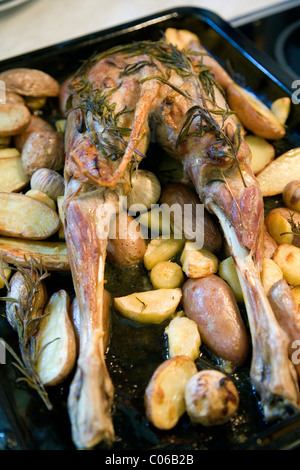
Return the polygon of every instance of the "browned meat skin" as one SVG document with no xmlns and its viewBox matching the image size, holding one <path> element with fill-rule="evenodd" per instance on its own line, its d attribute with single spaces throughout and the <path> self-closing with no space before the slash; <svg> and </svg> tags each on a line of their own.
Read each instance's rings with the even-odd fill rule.
<svg viewBox="0 0 300 470">
<path fill-rule="evenodd" d="M 81 334 L 78 367 L 71 387 L 68 405 L 74 441 L 79 448 L 91 448 L 103 440 L 112 441 L 114 437 L 111 414 L 113 389 L 104 360 L 103 331 L 103 290 L 106 253 L 106 239 L 99 241 L 96 227 L 103 225 L 103 211 L 108 200 L 116 202 L 119 194 L 127 194 L 130 172 L 146 152 L 150 137 L 150 122 L 155 130 L 158 142 L 172 155 L 182 161 L 202 201 L 209 210 L 218 216 L 236 264 L 245 297 L 254 349 L 251 373 L 252 380 L 261 396 L 267 420 L 280 416 L 290 407 L 298 407 L 299 396 L 288 359 L 286 337 L 279 327 L 261 286 L 258 267 L 263 255 L 263 209 L 261 193 L 249 165 L 249 149 L 243 140 L 239 143 L 235 120 L 225 112 L 219 114 L 220 110 L 227 111 L 223 95 L 218 88 L 214 88 L 214 99 L 206 94 L 197 74 L 199 56 L 191 56 L 195 69 L 186 74 L 177 72 L 176 67 L 170 67 L 144 51 L 139 54 L 114 53 L 100 59 L 84 72 L 84 82 L 81 76 L 71 81 L 74 90 L 85 90 L 88 83 L 88 94 L 76 96 L 72 105 L 76 108 L 68 114 L 66 133 L 66 162 L 65 166 L 66 200 L 64 205 L 66 242 L 80 313 Z M 214 127 L 207 129 L 208 119 L 202 119 L 196 115 L 190 122 L 190 129 L 178 145 L 178 139 L 185 125 L 187 113 L 193 107 L 214 116 Z M 80 185 L 86 185 L 88 191 L 83 195 Z M 116 128 L 127 128 L 127 133 L 117 132 Z M 204 132 L 198 131 L 204 120 Z M 98 120 L 100 112 L 106 119 Z M 127 74 L 128 67 L 135 71 Z"/>
<path fill-rule="evenodd" d="M 266 420 L 271 420 L 283 416 L 292 409 L 299 410 L 299 391 L 294 368 L 288 357 L 288 339 L 279 325 L 261 284 L 260 275 L 260 262 L 262 261 L 264 245 L 264 223 L 263 200 L 259 186 L 249 164 L 249 150 L 242 139 L 235 159 L 230 158 L 230 147 L 228 139 L 234 144 L 234 131 L 236 124 L 228 119 L 221 123 L 225 137 L 221 143 L 217 132 L 212 131 L 201 135 L 197 134 L 197 119 L 192 122 L 189 131 L 180 145 L 176 145 L 178 137 L 178 129 L 182 128 L 190 103 L 183 99 L 173 99 L 171 92 L 162 103 L 156 115 L 157 125 L 157 139 L 169 153 L 182 160 L 184 166 L 205 206 L 219 218 L 226 239 L 237 268 L 247 310 L 253 348 L 250 374 L 253 383 L 260 396 Z M 189 94 L 204 108 L 210 102 L 203 89 L 199 83 L 189 88 Z M 216 88 L 216 103 L 219 108 L 226 109 L 226 104 L 223 97 Z M 214 116 L 216 121 L 221 121 L 222 117 Z"/>
</svg>

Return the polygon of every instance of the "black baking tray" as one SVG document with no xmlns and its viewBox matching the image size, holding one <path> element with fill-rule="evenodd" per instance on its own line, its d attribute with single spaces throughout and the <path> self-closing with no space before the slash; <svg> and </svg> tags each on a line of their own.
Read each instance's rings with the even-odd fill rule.
<svg viewBox="0 0 300 470">
<path fill-rule="evenodd" d="M 296 415 L 276 423 L 266 423 L 261 410 L 259 399 L 252 387 L 249 378 L 249 364 L 232 376 L 240 392 L 240 406 L 237 414 L 227 425 L 211 428 L 191 425 L 187 417 L 183 416 L 177 426 L 170 431 L 158 431 L 146 420 L 143 404 L 143 392 L 156 366 L 167 357 L 163 331 L 165 326 L 141 326 L 112 315 L 112 338 L 106 359 L 115 389 L 113 416 L 117 439 L 111 450 L 115 452 L 137 450 L 165 451 L 224 450 L 248 450 L 296 449 L 300 441 L 300 416 Z M 129 23 L 3 61 L 0 65 L 0 71 L 15 67 L 28 67 L 45 70 L 61 82 L 76 70 L 94 51 L 101 51 L 118 44 L 147 39 L 159 39 L 167 27 L 187 29 L 197 34 L 204 45 L 240 84 L 252 90 L 267 104 L 284 95 L 293 97 L 293 79 L 270 58 L 256 48 L 248 39 L 212 11 L 191 7 L 178 7 Z M 5 364 L 0 364 L 0 450 L 75 450 L 72 440 L 66 404 L 69 382 L 48 391 L 55 411 L 47 411 L 33 390 L 16 383 L 17 373 L 7 352 Z M 293 103 L 289 119 L 286 136 L 275 144 L 277 155 L 290 148 L 300 146 L 300 107 Z M 126 271 L 127 282 L 124 284 L 124 272 L 115 273 L 115 283 L 111 293 L 121 295 L 136 285 L 140 287 L 142 282 L 147 282 L 144 270 L 140 266 L 130 277 Z M 72 281 L 68 275 L 61 274 L 49 277 L 49 294 L 63 287 L 72 292 Z M 16 339 L 5 319 L 0 317 L 0 336 L 17 347 Z M 50 104 L 50 116 L 57 118 L 55 106 Z"/>
</svg>

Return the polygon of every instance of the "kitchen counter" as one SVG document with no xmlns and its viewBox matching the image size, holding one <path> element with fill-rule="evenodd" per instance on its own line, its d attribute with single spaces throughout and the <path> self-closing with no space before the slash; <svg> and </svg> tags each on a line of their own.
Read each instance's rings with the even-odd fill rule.
<svg viewBox="0 0 300 470">
<path fill-rule="evenodd" d="M 240 0 L 212 0 L 208 1 L 198 0 L 181 1 L 167 0 L 163 2 L 156 0 L 114 0 L 110 2 L 103 0 L 30 0 L 25 1 L 17 0 L 6 1 L 0 0 L 0 60 L 12 57 L 78 37 L 140 18 L 171 8 L 182 6 L 200 7 L 210 9 L 226 20 L 231 21 L 249 14 L 255 14 L 260 10 L 284 4 L 279 0 L 253 0 L 249 2 L 244 2 Z M 4 9 L 8 4 L 17 6 L 8 9 Z"/>
</svg>

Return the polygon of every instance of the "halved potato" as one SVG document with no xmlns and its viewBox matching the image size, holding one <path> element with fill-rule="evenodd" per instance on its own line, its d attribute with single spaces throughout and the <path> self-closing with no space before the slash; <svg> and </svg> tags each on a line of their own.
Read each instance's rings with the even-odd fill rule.
<svg viewBox="0 0 300 470">
<path fill-rule="evenodd" d="M 19 104 L 0 104 L 0 137 L 13 136 L 22 132 L 26 129 L 30 122 L 31 115 L 29 109 L 25 105 Z"/>
<path fill-rule="evenodd" d="M 201 339 L 198 327 L 194 321 L 179 313 L 172 319 L 168 325 L 165 330 L 168 340 L 168 347 L 169 357 L 171 358 L 176 356 L 185 355 L 189 357 L 193 360 L 196 360 L 199 356 L 201 343 Z"/>
<path fill-rule="evenodd" d="M 283 125 L 285 124 L 289 115 L 291 106 L 291 99 L 288 97 L 282 97 L 277 99 L 273 102 L 271 106 L 271 110 L 281 123 Z"/>
<path fill-rule="evenodd" d="M 35 241 L 24 240 L 15 238 L 10 238 L 0 237 L 0 256 L 5 262 L 19 265 L 24 267 L 28 267 L 28 262 L 32 258 L 42 262 L 43 268 L 49 271 L 69 271 L 70 267 L 68 259 L 67 251 L 65 242 Z"/>
<path fill-rule="evenodd" d="M 134 321 L 141 323 L 149 323 L 158 324 L 170 317 L 175 313 L 176 309 L 180 302 L 182 296 L 182 292 L 180 288 L 176 288 L 174 289 L 160 289 L 135 293 L 126 296 L 120 297 L 114 299 L 114 305 L 117 311 L 121 313 L 124 316 Z"/>
<path fill-rule="evenodd" d="M 9 158 L 0 158 L 0 192 L 13 192 L 22 190 L 29 182 L 29 179 L 25 175 L 23 171 L 21 157 L 19 156 Z"/>
<path fill-rule="evenodd" d="M 198 249 L 196 243 L 190 241 L 186 241 L 183 251 L 181 255 L 180 260 L 182 267 L 183 272 L 190 278 L 199 278 L 204 277 L 217 272 L 218 270 L 219 261 L 217 257 L 211 252 L 207 250 L 202 248 Z"/>
<path fill-rule="evenodd" d="M 41 240 L 49 237 L 58 230 L 60 220 L 58 214 L 45 204 L 38 200 L 19 193 L 0 193 L 0 234 L 3 235 L 21 238 L 25 238 L 35 240 Z"/>
<path fill-rule="evenodd" d="M 4 81 L 7 90 L 24 96 L 39 97 L 57 97 L 59 93 L 59 84 L 55 79 L 48 74 L 40 70 L 28 68 L 15 68 L 4 71 L 0 75 L 0 80 Z"/>
<path fill-rule="evenodd" d="M 168 238 L 159 237 L 154 239 L 148 244 L 144 257 L 144 264 L 146 269 L 150 270 L 157 264 L 162 261 L 166 261 L 171 260 L 174 256 L 178 254 L 182 248 L 185 242 L 184 237 L 180 238 L 176 238 L 172 235 Z"/>
<path fill-rule="evenodd" d="M 296 286 L 300 285 L 300 248 L 295 246 L 286 244 L 281 244 L 277 249 L 273 256 L 273 260 L 280 268 L 283 274 L 283 278 L 287 281 L 288 284 L 292 286 Z"/>
<path fill-rule="evenodd" d="M 187 356 L 176 356 L 163 362 L 155 371 L 148 384 L 145 393 L 145 405 L 146 415 L 149 420 L 156 428 L 165 430 L 172 429 L 177 423 L 186 410 L 184 395 L 186 385 L 192 376 L 197 373 L 197 369 L 193 360 Z"/>
<path fill-rule="evenodd" d="M 283 244 L 292 244 L 293 242 L 294 236 L 291 225 L 287 217 L 286 217 L 276 209 L 274 209 L 268 213 L 265 219 L 265 224 L 268 232 L 278 245 Z"/>
<path fill-rule="evenodd" d="M 227 99 L 230 109 L 236 112 L 237 116 L 245 127 L 256 135 L 266 139 L 275 140 L 282 138 L 285 134 L 285 129 L 279 120 L 271 110 L 259 99 L 254 94 L 243 88 L 235 83 L 231 83 L 227 90 Z"/>
<path fill-rule="evenodd" d="M 275 159 L 260 172 L 257 177 L 261 190 L 263 196 L 271 196 L 281 194 L 283 193 L 284 189 L 288 183 L 294 180 L 300 179 L 300 147 L 289 150 Z"/>
<path fill-rule="evenodd" d="M 52 295 L 44 310 L 43 316 L 39 324 L 36 342 L 38 359 L 36 369 L 43 384 L 47 386 L 53 386 L 58 384 L 65 380 L 73 368 L 76 360 L 76 342 L 74 329 L 69 316 L 70 300 L 68 293 L 64 290 L 60 290 Z"/>
<path fill-rule="evenodd" d="M 13 158 L 20 157 L 21 155 L 19 151 L 15 148 L 1 148 L 0 151 L 0 159 Z"/>
<path fill-rule="evenodd" d="M 275 150 L 274 146 L 265 139 L 256 135 L 249 135 L 244 136 L 245 141 L 246 141 L 250 148 L 252 157 L 251 162 L 251 167 L 255 175 L 265 168 L 274 158 L 275 156 Z"/>
</svg>

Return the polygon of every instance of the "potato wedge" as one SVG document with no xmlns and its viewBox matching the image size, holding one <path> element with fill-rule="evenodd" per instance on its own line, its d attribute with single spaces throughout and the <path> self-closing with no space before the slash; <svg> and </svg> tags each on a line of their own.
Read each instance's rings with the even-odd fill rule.
<svg viewBox="0 0 300 470">
<path fill-rule="evenodd" d="M 9 158 L 13 158 L 20 157 L 21 155 L 19 151 L 15 148 L 2 148 L 4 149 L 0 149 L 0 160 L 3 159 Z"/>
<path fill-rule="evenodd" d="M 34 189 L 29 189 L 25 194 L 25 195 L 33 198 L 40 201 L 45 204 L 49 207 L 54 211 L 56 211 L 56 205 L 53 199 L 52 199 L 45 193 L 41 191 Z"/>
<path fill-rule="evenodd" d="M 281 244 L 277 249 L 273 256 L 273 260 L 280 268 L 283 274 L 283 278 L 287 281 L 288 284 L 292 286 L 296 286 L 300 285 L 300 248 L 295 246 L 286 244 Z"/>
<path fill-rule="evenodd" d="M 39 97 L 57 97 L 59 93 L 59 85 L 57 81 L 48 74 L 40 70 L 27 68 L 15 68 L 4 71 L 0 75 L 0 80 L 4 81 L 7 90 L 24 96 Z"/>
<path fill-rule="evenodd" d="M 257 176 L 257 177 L 261 190 L 263 196 L 271 196 L 281 194 L 283 193 L 285 187 L 289 182 L 300 178 L 300 148 L 295 148 L 286 152 L 274 160 L 261 171 Z"/>
<path fill-rule="evenodd" d="M 286 122 L 290 112 L 291 106 L 291 99 L 288 97 L 282 97 L 277 99 L 273 102 L 271 106 L 271 110 L 273 113 L 278 119 L 283 126 Z"/>
<path fill-rule="evenodd" d="M 149 382 L 145 391 L 145 405 L 146 415 L 149 420 L 156 428 L 165 430 L 172 429 L 177 423 L 186 410 L 184 396 L 185 388 L 188 381 L 197 371 L 196 365 L 193 360 L 186 356 L 176 356 L 163 362 L 155 371 Z"/>
<path fill-rule="evenodd" d="M 44 314 L 40 322 L 36 340 L 38 360 L 36 367 L 37 371 L 42 382 L 45 386 L 53 386 L 58 384 L 65 380 L 72 370 L 76 360 L 76 344 L 75 333 L 69 316 L 70 300 L 68 293 L 64 290 L 60 290 L 52 295 L 44 310 Z"/>
<path fill-rule="evenodd" d="M 30 122 L 31 115 L 29 109 L 25 106 L 21 104 L 0 104 L 0 137 L 13 136 L 22 132 L 27 128 Z"/>
<path fill-rule="evenodd" d="M 251 151 L 252 158 L 251 159 L 251 167 L 254 173 L 257 174 L 267 166 L 270 162 L 274 160 L 275 156 L 275 150 L 274 146 L 265 139 L 256 135 L 246 135 L 244 139 L 249 146 Z"/>
<path fill-rule="evenodd" d="M 25 175 L 23 171 L 22 164 L 20 156 L 12 158 L 0 158 L 0 172 L 1 176 L 0 181 L 0 192 L 16 192 L 21 190 L 29 183 L 29 179 Z"/>
<path fill-rule="evenodd" d="M 279 120 L 267 106 L 251 92 L 241 87 L 235 83 L 231 83 L 227 90 L 227 99 L 230 109 L 236 112 L 237 116 L 245 127 L 247 129 L 256 135 L 265 139 L 276 140 L 282 138 L 285 134 L 285 129 Z"/>
<path fill-rule="evenodd" d="M 28 262 L 32 258 L 42 262 L 44 269 L 51 271 L 70 271 L 70 267 L 68 259 L 67 251 L 65 242 L 34 241 L 24 240 L 17 238 L 10 238 L 0 237 L 0 255 L 3 260 L 8 263 L 17 264 L 24 267 L 28 267 Z"/>
<path fill-rule="evenodd" d="M 292 244 L 293 242 L 294 236 L 291 225 L 287 218 L 281 213 L 276 209 L 269 211 L 265 219 L 266 228 L 268 232 L 278 245 L 283 244 Z"/>
<path fill-rule="evenodd" d="M 217 272 L 218 270 L 219 261 L 217 257 L 211 252 L 207 250 L 203 249 L 197 249 L 197 245 L 193 242 L 186 242 L 181 256 L 180 261 L 182 265 L 182 269 L 186 275 L 190 278 L 199 278 L 204 277 Z"/>
<path fill-rule="evenodd" d="M 9 236 L 34 240 L 40 240 L 48 238 L 58 230 L 60 221 L 57 213 L 51 209 L 45 204 L 40 201 L 19 193 L 0 193 L 0 235 Z"/>
<path fill-rule="evenodd" d="M 274 260 L 266 258 L 263 259 L 263 260 L 261 272 L 261 277 L 262 285 L 267 295 L 268 295 L 269 291 L 274 284 L 278 281 L 282 279 L 283 279 L 283 274 L 281 268 L 276 264 Z"/>
<path fill-rule="evenodd" d="M 147 246 L 147 248 L 144 257 L 144 264 L 146 269 L 150 271 L 158 262 L 171 260 L 174 256 L 178 254 L 184 246 L 185 240 L 184 238 L 175 238 L 172 234 L 170 237 L 165 239 L 162 236 L 152 240 Z"/>
<path fill-rule="evenodd" d="M 238 303 L 239 302 L 243 302 L 244 298 L 241 287 L 236 268 L 232 257 L 231 256 L 221 261 L 218 271 L 219 276 L 227 282 L 231 288 Z"/>
<path fill-rule="evenodd" d="M 182 292 L 180 288 L 176 288 L 174 289 L 160 289 L 135 293 L 122 297 L 118 297 L 114 299 L 114 306 L 116 310 L 124 316 L 139 323 L 147 323 L 160 324 L 174 314 L 180 302 L 182 296 Z"/>
<path fill-rule="evenodd" d="M 165 333 L 168 339 L 168 353 L 170 358 L 176 356 L 185 355 L 189 357 L 193 360 L 196 360 L 199 356 L 201 343 L 201 339 L 198 327 L 194 321 L 190 319 L 185 316 L 178 315 L 172 319 L 169 324 L 166 328 Z"/>
<path fill-rule="evenodd" d="M 9 264 L 4 261 L 2 261 L 2 263 L 3 277 L 1 273 L 0 274 L 0 289 L 3 289 L 6 285 L 6 281 L 8 281 L 10 277 L 12 270 Z"/>
</svg>

